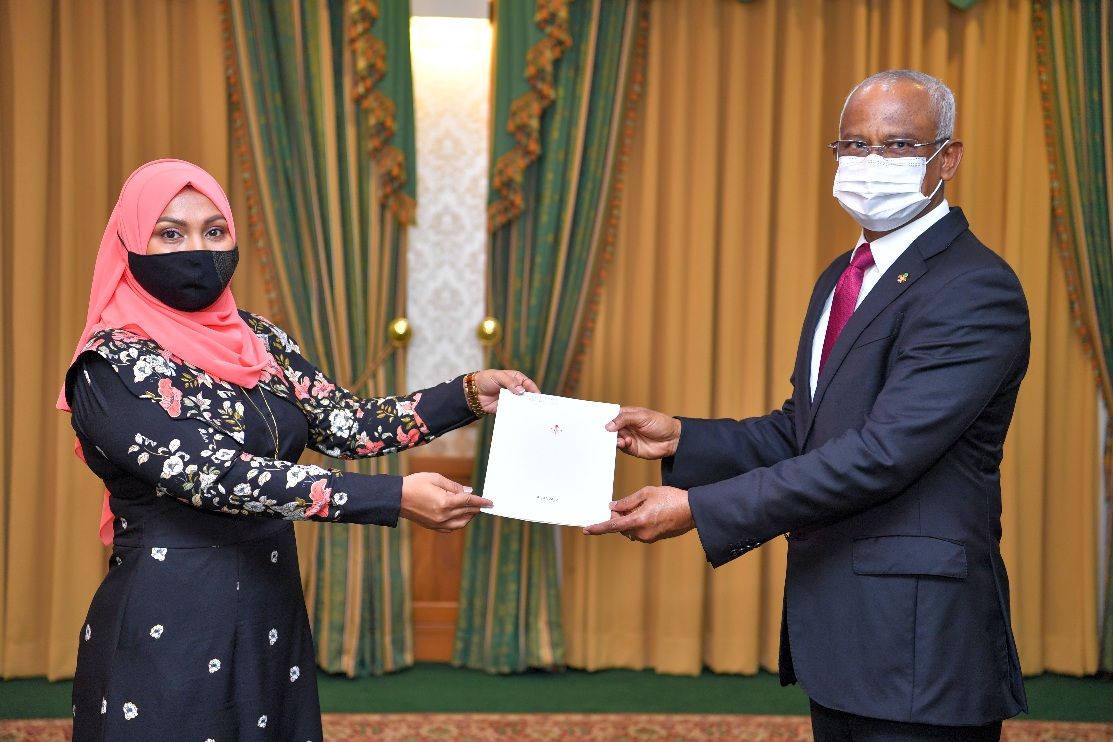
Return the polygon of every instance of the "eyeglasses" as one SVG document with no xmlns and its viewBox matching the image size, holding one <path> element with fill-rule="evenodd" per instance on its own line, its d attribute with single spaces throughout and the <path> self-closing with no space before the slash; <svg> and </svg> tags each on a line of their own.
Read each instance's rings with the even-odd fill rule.
<svg viewBox="0 0 1113 742">
<path fill-rule="evenodd" d="M 853 157 L 864 157 L 872 153 L 876 150 L 885 158 L 899 158 L 915 156 L 918 148 L 940 144 L 948 141 L 949 137 L 944 137 L 934 141 L 921 143 L 910 140 L 895 139 L 886 141 L 879 145 L 868 145 L 865 141 L 855 140 L 837 140 L 826 145 L 831 150 L 836 159 L 846 156 Z"/>
</svg>

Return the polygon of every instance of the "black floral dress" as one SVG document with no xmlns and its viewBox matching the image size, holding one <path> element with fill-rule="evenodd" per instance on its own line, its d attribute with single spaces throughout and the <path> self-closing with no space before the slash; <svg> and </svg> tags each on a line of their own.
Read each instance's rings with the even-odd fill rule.
<svg viewBox="0 0 1113 742">
<path fill-rule="evenodd" d="M 366 476 L 295 463 L 306 447 L 340 458 L 381 455 L 416 446 L 475 419 L 467 406 L 460 378 L 403 398 L 359 399 L 337 386 L 303 358 L 285 332 L 254 315 L 240 313 L 275 359 L 257 386 L 247 391 L 186 363 L 152 341 L 121 330 L 96 333 L 67 375 L 66 392 L 86 463 L 105 483 L 116 522 L 109 568 L 82 627 L 73 694 L 74 740 L 230 741 L 237 740 L 322 740 L 311 633 L 300 582 L 292 520 L 311 520 L 397 525 L 402 478 L 388 475 Z"/>
</svg>

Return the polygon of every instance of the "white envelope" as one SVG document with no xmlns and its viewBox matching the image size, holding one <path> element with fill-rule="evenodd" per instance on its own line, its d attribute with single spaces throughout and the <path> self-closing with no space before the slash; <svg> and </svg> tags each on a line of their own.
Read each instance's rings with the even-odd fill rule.
<svg viewBox="0 0 1113 742">
<path fill-rule="evenodd" d="M 516 395 L 503 388 L 500 394 L 482 496 L 493 501 L 494 506 L 483 512 L 529 521 L 562 525 L 583 526 L 608 520 L 613 491 L 617 433 L 607 431 L 604 426 L 618 414 L 619 405 L 534 393 Z"/>
</svg>

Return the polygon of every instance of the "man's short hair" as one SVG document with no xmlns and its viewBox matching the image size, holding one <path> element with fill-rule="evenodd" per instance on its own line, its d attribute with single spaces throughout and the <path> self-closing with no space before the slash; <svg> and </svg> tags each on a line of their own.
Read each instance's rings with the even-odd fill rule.
<svg viewBox="0 0 1113 742">
<path fill-rule="evenodd" d="M 876 83 L 889 84 L 901 81 L 909 81 L 921 85 L 928 92 L 935 117 L 935 139 L 953 138 L 956 107 L 953 93 L 948 86 L 938 79 L 928 74 L 912 70 L 897 69 L 884 71 L 873 75 L 860 82 L 850 93 L 844 102 L 843 111 L 840 115 L 840 132 L 842 117 L 849 101 L 860 88 Z"/>
</svg>

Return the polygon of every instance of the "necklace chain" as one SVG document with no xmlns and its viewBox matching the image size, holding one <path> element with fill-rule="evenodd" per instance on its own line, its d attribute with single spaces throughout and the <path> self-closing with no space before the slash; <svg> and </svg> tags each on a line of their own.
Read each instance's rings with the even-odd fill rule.
<svg viewBox="0 0 1113 742">
<path fill-rule="evenodd" d="M 278 459 L 278 433 L 277 420 L 266 399 L 265 393 L 260 388 L 260 394 L 270 416 L 270 422 L 251 398 L 248 390 L 241 386 L 245 396 L 251 405 L 263 420 L 266 429 L 274 444 L 274 458 Z"/>
</svg>

